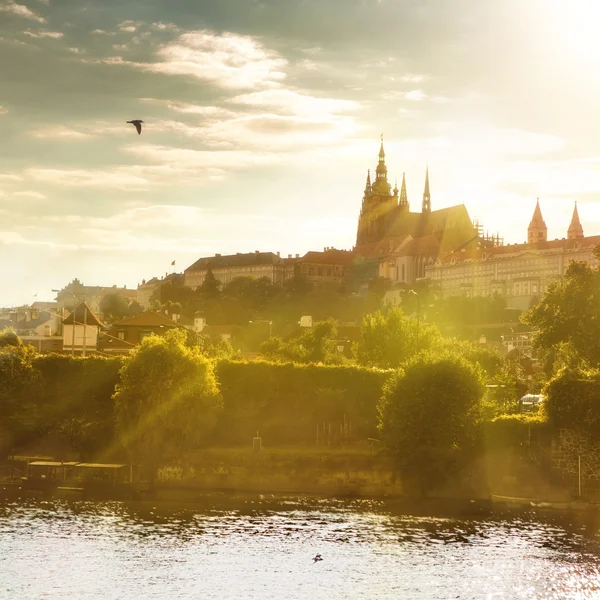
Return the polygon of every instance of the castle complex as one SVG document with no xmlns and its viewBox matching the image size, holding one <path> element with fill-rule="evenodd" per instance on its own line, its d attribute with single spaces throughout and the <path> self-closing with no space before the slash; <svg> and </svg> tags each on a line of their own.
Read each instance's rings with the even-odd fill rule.
<svg viewBox="0 0 600 600">
<path fill-rule="evenodd" d="M 527 309 L 542 296 L 551 282 L 562 279 L 570 261 L 583 261 L 596 266 L 598 262 L 593 250 L 600 242 L 600 236 L 585 237 L 576 204 L 566 238 L 547 240 L 547 229 L 538 200 L 527 233 L 527 243 L 466 250 L 450 253 L 440 258 L 433 264 L 427 266 L 425 276 L 433 282 L 442 295 L 459 295 L 468 297 L 487 296 L 498 294 L 506 298 L 508 307 L 523 310 Z"/>
<path fill-rule="evenodd" d="M 238 276 L 267 277 L 276 285 L 281 285 L 296 274 L 301 274 L 316 285 L 330 284 L 339 285 L 356 275 L 355 266 L 362 265 L 358 278 L 363 282 L 381 276 L 399 289 L 410 287 L 418 279 L 431 279 L 441 295 L 486 296 L 499 294 L 507 298 L 508 306 L 525 310 L 545 291 L 549 282 L 563 276 L 570 260 L 582 260 L 594 263 L 593 249 L 600 241 L 600 236 L 585 238 L 576 205 L 566 239 L 547 241 L 547 228 L 538 202 L 528 229 L 527 243 L 505 245 L 499 236 L 485 237 L 480 226 L 472 221 L 464 204 L 433 210 L 428 168 L 426 174 L 420 210 L 411 210 L 404 173 L 400 190 L 389 183 L 384 146 L 382 139 L 374 179 L 368 171 L 359 215 L 355 247 L 348 251 L 324 248 L 323 252 L 310 252 L 305 255 L 285 258 L 278 254 L 257 252 L 223 257 L 219 255 L 201 259 L 184 271 L 185 284 L 191 287 L 200 286 L 209 268 L 224 285 Z"/>
</svg>

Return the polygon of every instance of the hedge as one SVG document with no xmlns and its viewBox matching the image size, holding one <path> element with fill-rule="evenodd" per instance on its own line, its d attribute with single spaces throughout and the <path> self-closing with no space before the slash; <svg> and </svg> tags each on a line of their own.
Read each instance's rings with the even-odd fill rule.
<svg viewBox="0 0 600 600">
<path fill-rule="evenodd" d="M 276 445 L 316 443 L 318 425 L 322 443 L 323 424 L 328 434 L 331 427 L 331 440 L 338 442 L 345 422 L 346 440 L 353 441 L 376 436 L 377 418 L 377 404 L 381 396 L 383 385 L 392 372 L 353 366 L 323 366 L 311 364 L 275 363 L 264 361 L 243 362 L 224 359 L 218 362 L 216 372 L 224 402 L 224 409 L 215 433 L 215 441 L 222 444 L 249 444 L 258 431 L 265 444 Z"/>
</svg>

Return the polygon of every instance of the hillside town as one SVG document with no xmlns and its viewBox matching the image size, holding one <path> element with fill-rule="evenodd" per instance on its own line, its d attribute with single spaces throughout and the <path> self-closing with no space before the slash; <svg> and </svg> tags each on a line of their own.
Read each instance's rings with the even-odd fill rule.
<svg viewBox="0 0 600 600">
<path fill-rule="evenodd" d="M 549 241 L 539 199 L 535 205 L 524 243 L 507 245 L 499 234 L 488 234 L 481 223 L 472 220 L 465 204 L 434 210 L 427 169 L 419 210 L 412 210 L 403 174 L 401 189 L 390 187 L 382 140 L 373 181 L 368 171 L 358 222 L 356 243 L 352 249 L 324 247 L 322 251 L 310 251 L 301 256 L 268 251 L 201 257 L 182 272 L 174 272 L 141 281 L 135 289 L 110 285 L 85 285 L 76 278 L 56 293 L 55 301 L 0 309 L 0 329 L 11 328 L 27 343 L 42 353 L 54 352 L 85 356 L 95 353 L 112 355 L 128 353 L 149 334 L 161 335 L 174 328 L 184 328 L 199 335 L 218 337 L 232 343 L 238 333 L 251 324 L 266 323 L 261 340 L 272 335 L 273 317 L 266 313 L 241 322 L 224 322 L 200 311 L 191 312 L 179 303 L 165 302 L 163 288 L 197 293 L 211 278 L 219 289 L 250 279 L 280 290 L 304 284 L 313 290 L 330 290 L 357 297 L 365 296 L 379 283 L 378 307 L 402 305 L 410 291 L 424 285 L 439 299 L 451 297 L 501 299 L 507 310 L 524 311 L 536 303 L 552 281 L 561 280 L 571 260 L 597 265 L 594 249 L 600 241 L 600 236 L 585 236 L 575 203 L 570 224 L 565 224 L 565 237 Z M 515 331 L 516 319 L 496 327 L 496 345 L 508 352 L 517 348 L 532 358 L 530 336 L 525 330 Z M 358 334 L 360 319 L 340 323 L 346 332 L 338 346 L 350 356 L 347 348 Z M 293 325 L 308 327 L 312 325 L 314 314 L 296 314 Z M 479 331 L 472 339 L 485 343 L 487 337 Z M 282 326 L 279 333 L 288 334 L 298 328 Z"/>
</svg>

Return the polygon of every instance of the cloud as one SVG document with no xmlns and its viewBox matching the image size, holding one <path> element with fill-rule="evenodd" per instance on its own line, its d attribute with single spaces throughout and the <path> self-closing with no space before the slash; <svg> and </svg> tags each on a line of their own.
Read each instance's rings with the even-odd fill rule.
<svg viewBox="0 0 600 600">
<path fill-rule="evenodd" d="M 360 109 L 360 103 L 349 100 L 315 97 L 287 89 L 270 89 L 237 96 L 227 101 L 233 104 L 241 104 L 253 106 L 280 109 L 289 114 L 302 115 L 321 115 L 344 111 L 354 111 Z"/>
<path fill-rule="evenodd" d="M 45 19 L 29 9 L 28 7 L 24 5 L 18 4 L 12 0 L 8 0 L 4 4 L 0 4 L 0 12 L 5 12 L 28 19 L 36 21 L 40 23 L 44 23 L 47 21 Z"/>
<path fill-rule="evenodd" d="M 23 177 L 20 175 L 14 174 L 0 173 L 0 182 L 4 181 L 15 182 L 22 181 Z"/>
<path fill-rule="evenodd" d="M 163 45 L 157 50 L 158 62 L 142 63 L 122 60 L 122 57 L 111 57 L 97 61 L 107 64 L 124 65 L 149 71 L 171 75 L 187 75 L 211 82 L 225 88 L 242 89 L 251 89 L 275 86 L 287 76 L 281 70 L 288 64 L 286 59 L 275 52 L 267 49 L 254 37 L 229 33 L 219 34 L 206 30 L 183 33 L 176 41 Z"/>
<path fill-rule="evenodd" d="M 0 107 L 0 115 L 3 114 L 9 113 L 7 112 L 9 111 L 5 108 L 1 106 Z"/>
<path fill-rule="evenodd" d="M 95 188 L 112 188 L 136 191 L 148 189 L 149 182 L 145 179 L 131 174 L 124 168 L 110 170 L 90 169 L 59 169 L 31 168 L 24 171 L 25 176 L 35 181 L 64 187 Z"/>
<path fill-rule="evenodd" d="M 135 32 L 137 29 L 141 24 L 141 22 L 136 22 L 131 20 L 127 20 L 122 22 L 119 24 L 119 29 L 124 32 Z"/>
<path fill-rule="evenodd" d="M 427 98 L 427 96 L 422 90 L 418 89 L 409 92 L 404 95 L 404 96 L 407 100 L 414 101 L 420 101 L 426 98 Z"/>
<path fill-rule="evenodd" d="M 163 105 L 169 109 L 180 113 L 219 118 L 236 116 L 235 112 L 223 107 L 211 105 L 199 105 L 175 101 L 149 98 L 140 98 L 141 102 Z"/>
<path fill-rule="evenodd" d="M 13 197 L 19 197 L 37 199 L 41 200 L 46 198 L 47 197 L 43 194 L 35 191 L 25 190 L 23 191 L 19 191 L 12 194 Z"/>
<path fill-rule="evenodd" d="M 92 31 L 92 34 L 98 35 L 113 36 L 116 34 L 113 32 L 108 32 L 104 30 L 100 29 L 96 29 Z"/>
<path fill-rule="evenodd" d="M 63 125 L 55 125 L 39 129 L 28 131 L 28 134 L 39 139 L 81 139 L 90 138 L 89 134 L 80 132 Z"/>
<path fill-rule="evenodd" d="M 155 22 L 150 25 L 150 29 L 160 31 L 170 30 L 171 31 L 179 31 L 179 27 L 172 23 Z"/>
<path fill-rule="evenodd" d="M 45 30 L 39 30 L 35 31 L 27 30 L 22 33 L 27 36 L 34 38 L 53 38 L 55 39 L 63 37 L 65 35 L 61 32 L 57 32 Z"/>
</svg>

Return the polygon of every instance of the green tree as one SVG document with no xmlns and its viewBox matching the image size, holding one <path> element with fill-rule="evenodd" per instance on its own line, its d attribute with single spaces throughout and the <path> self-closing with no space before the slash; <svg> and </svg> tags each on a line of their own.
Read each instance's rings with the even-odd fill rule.
<svg viewBox="0 0 600 600">
<path fill-rule="evenodd" d="M 12 328 L 4 328 L 0 333 L 0 349 L 8 347 L 18 347 L 24 345 L 21 339 Z"/>
<path fill-rule="evenodd" d="M 428 353 L 411 361 L 386 384 L 379 406 L 381 436 L 386 446 L 395 456 L 399 472 L 406 489 L 421 496 L 443 486 L 449 478 L 457 477 L 465 471 L 480 451 L 481 437 L 481 399 L 484 391 L 482 370 L 459 356 Z"/>
<path fill-rule="evenodd" d="M 522 315 L 522 321 L 535 330 L 534 345 L 544 353 L 553 354 L 563 346 L 565 358 L 571 353 L 571 359 L 583 361 L 592 367 L 600 367 L 600 268 L 595 268 L 583 262 L 571 262 L 562 281 L 551 283 L 539 303 Z"/>
<path fill-rule="evenodd" d="M 196 292 L 202 301 L 205 302 L 213 301 L 219 299 L 221 295 L 221 284 L 215 277 L 210 267 L 209 266 L 204 280 L 201 285 L 197 288 Z"/>
<path fill-rule="evenodd" d="M 105 295 L 102 299 L 99 306 L 100 311 L 106 321 L 112 322 L 120 320 L 130 315 L 129 310 L 129 304 L 126 298 L 116 293 Z"/>
<path fill-rule="evenodd" d="M 201 445 L 213 429 L 221 403 L 212 362 L 203 355 L 198 347 L 186 346 L 186 331 L 172 330 L 162 337 L 154 336 L 147 337 L 133 352 L 121 370 L 121 380 L 114 394 L 117 431 L 123 445 L 134 457 L 145 465 L 152 480 L 160 463 L 169 459 L 183 451 Z"/>
<path fill-rule="evenodd" d="M 24 345 L 20 342 L 15 344 L 12 332 L 4 332 L 0 337 L 0 341 L 7 339 L 11 342 L 0 347 L 0 451 L 6 451 L 24 441 L 30 434 L 34 432 L 38 424 L 38 411 L 34 400 L 39 379 L 37 371 L 33 368 L 33 361 L 37 354 L 33 347 Z"/>
<path fill-rule="evenodd" d="M 274 361 L 282 362 L 289 361 L 303 363 L 339 364 L 345 362 L 345 358 L 337 349 L 337 327 L 334 320 L 329 320 L 314 323 L 313 327 L 307 328 L 297 336 L 285 341 L 278 337 L 272 338 L 261 344 L 261 352 L 267 358 Z"/>
<path fill-rule="evenodd" d="M 441 338 L 436 328 L 413 319 L 409 319 L 401 309 L 396 307 L 391 309 L 385 314 L 381 311 L 366 315 L 363 320 L 361 328 L 361 337 L 355 348 L 355 353 L 358 363 L 362 365 L 383 368 L 395 368 L 417 353 L 428 349 L 439 342 Z"/>
</svg>

